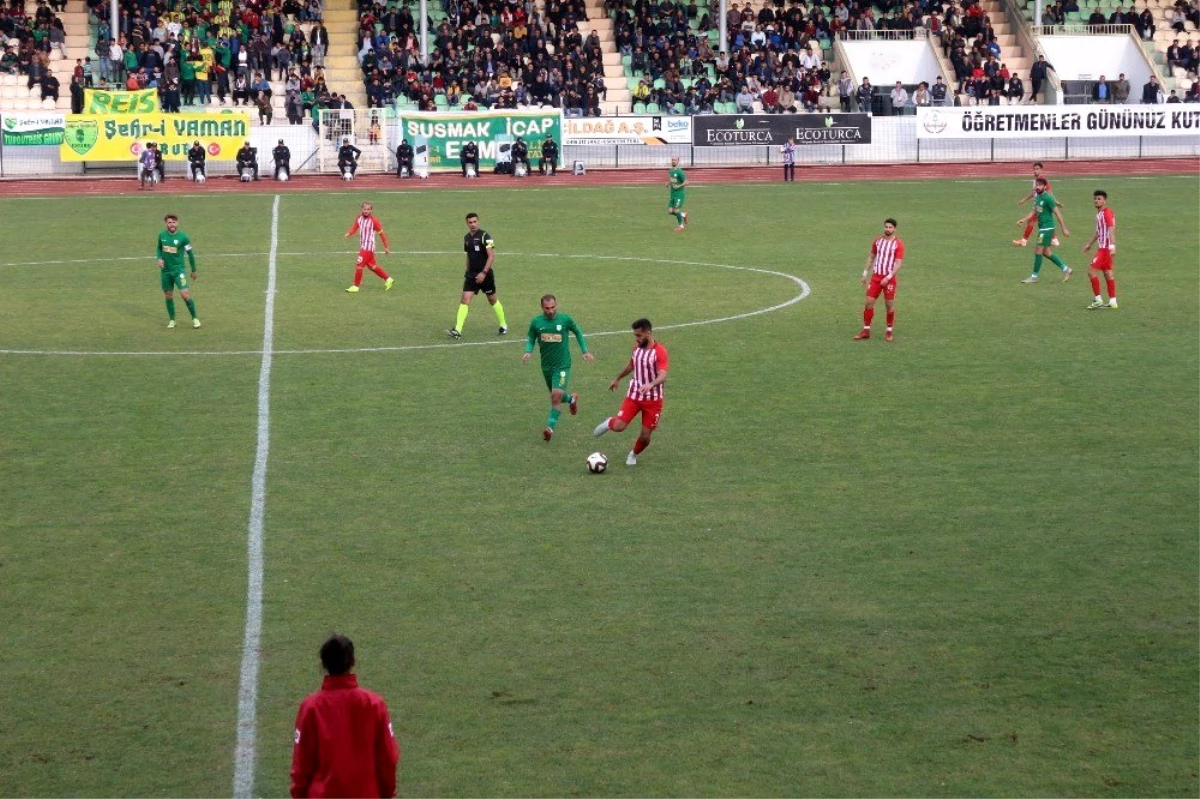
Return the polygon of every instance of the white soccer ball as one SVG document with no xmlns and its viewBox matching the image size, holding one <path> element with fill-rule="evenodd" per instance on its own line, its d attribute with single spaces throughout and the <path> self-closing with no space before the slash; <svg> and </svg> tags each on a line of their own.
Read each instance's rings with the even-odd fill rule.
<svg viewBox="0 0 1200 799">
<path fill-rule="evenodd" d="M 278 181 L 285 182 L 289 180 L 288 174 L 281 170 L 277 172 L 276 177 Z"/>
<path fill-rule="evenodd" d="M 587 457 L 586 462 L 587 467 L 590 473 L 597 474 L 601 474 L 606 471 L 608 463 L 607 457 L 602 452 L 594 452 Z"/>
<path fill-rule="evenodd" d="M 241 182 L 250 182 L 252 178 L 251 174 L 247 172 L 244 172 L 240 174 L 239 178 Z"/>
<path fill-rule="evenodd" d="M 344 171 L 342 176 L 344 181 L 348 181 L 353 180 L 354 177 L 352 173 L 348 171 Z"/>
<path fill-rule="evenodd" d="M 195 176 L 194 181 L 199 184 L 205 183 L 206 179 L 205 175 L 202 173 L 197 173 Z"/>
</svg>

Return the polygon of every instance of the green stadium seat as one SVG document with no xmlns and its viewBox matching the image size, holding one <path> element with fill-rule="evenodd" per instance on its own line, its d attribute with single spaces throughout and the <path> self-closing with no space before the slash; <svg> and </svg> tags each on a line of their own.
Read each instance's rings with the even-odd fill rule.
<svg viewBox="0 0 1200 799">
<path fill-rule="evenodd" d="M 634 102 L 632 108 L 632 112 L 636 115 L 643 115 L 647 113 L 647 107 L 645 103 L 639 102 Z"/>
<path fill-rule="evenodd" d="M 652 85 L 654 89 L 661 89 L 665 88 L 665 78 L 660 77 L 655 79 Z"/>
<path fill-rule="evenodd" d="M 685 107 L 683 103 L 676 103 L 673 108 L 674 108 L 674 113 L 680 115 L 684 114 Z"/>
<path fill-rule="evenodd" d="M 634 77 L 627 77 L 626 80 L 627 85 L 630 91 L 634 90 L 638 85 L 640 81 L 640 78 Z"/>
<path fill-rule="evenodd" d="M 659 105 L 652 102 L 645 105 L 645 113 L 650 114 L 659 114 L 661 111 Z"/>
<path fill-rule="evenodd" d="M 621 64 L 627 69 L 631 66 L 631 55 L 622 55 L 621 60 Z"/>
</svg>

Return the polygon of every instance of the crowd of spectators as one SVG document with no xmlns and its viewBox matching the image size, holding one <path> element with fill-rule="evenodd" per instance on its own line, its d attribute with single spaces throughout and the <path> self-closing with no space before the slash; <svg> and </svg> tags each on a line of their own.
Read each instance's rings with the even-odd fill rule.
<svg viewBox="0 0 1200 799">
<path fill-rule="evenodd" d="M 14 0 L 0 5 L 0 73 L 25 76 L 29 90 L 39 91 L 41 99 L 58 100 L 60 89 L 59 81 L 51 67 L 52 54 L 57 53 L 62 60 L 68 57 L 64 24 L 57 13 L 65 7 L 65 0 L 39 0 L 33 16 L 26 15 L 24 0 Z"/>
<path fill-rule="evenodd" d="M 586 20 L 585 0 L 548 0 L 542 13 L 532 3 L 515 0 L 445 0 L 445 19 L 436 25 L 430 18 L 431 43 L 429 64 L 421 65 L 417 38 L 419 26 L 407 4 L 359 3 L 359 56 L 370 107 L 386 107 L 400 97 L 426 111 L 441 108 L 512 108 L 525 105 L 552 105 L 572 115 L 600 115 L 600 103 L 607 97 L 600 40 L 594 32 L 585 37 L 576 23 Z"/>
<path fill-rule="evenodd" d="M 262 123 L 272 122 L 276 105 L 272 81 L 284 84 L 281 106 L 289 122 L 302 125 L 304 116 L 328 92 L 322 71 L 329 34 L 308 36 L 300 23 L 313 22 L 315 32 L 321 29 L 319 0 L 282 0 L 190 0 L 160 5 L 149 0 L 122 0 L 118 32 L 110 31 L 105 1 L 89 0 L 91 13 L 98 32 L 95 52 L 98 64 L 97 77 L 100 85 L 133 90 L 157 88 L 165 111 L 170 112 L 193 106 L 206 106 L 215 97 L 219 105 L 254 106 Z"/>
<path fill-rule="evenodd" d="M 341 99 L 329 93 L 323 72 L 329 37 L 321 22 L 321 0 L 189 0 L 160 4 L 147 0 L 122 0 L 116 34 L 110 29 L 109 5 L 103 0 L 89 0 L 90 19 L 97 32 L 95 51 L 75 60 L 71 78 L 72 111 L 80 111 L 84 87 L 136 90 L 157 89 L 164 112 L 177 112 L 188 106 L 207 106 L 214 97 L 219 105 L 254 107 L 261 122 L 270 124 L 278 106 L 291 124 L 301 124 L 314 107 L 336 107 Z M 20 0 L 0 5 L 0 71 L 27 76 L 29 88 L 41 85 L 42 98 L 58 99 L 58 81 L 50 68 L 50 50 L 55 47 L 66 59 L 65 32 L 49 1 L 39 0 L 35 17 L 24 17 Z M 271 81 L 284 85 L 278 103 Z M 305 24 L 312 23 L 311 35 L 305 35 Z M 66 0 L 51 0 L 61 9 Z"/>
</svg>

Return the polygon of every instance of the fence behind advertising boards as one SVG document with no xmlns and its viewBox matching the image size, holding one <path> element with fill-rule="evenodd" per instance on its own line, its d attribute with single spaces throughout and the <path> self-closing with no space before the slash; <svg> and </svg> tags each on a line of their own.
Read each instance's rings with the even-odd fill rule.
<svg viewBox="0 0 1200 799">
<path fill-rule="evenodd" d="M 1199 119 L 1197 106 L 1174 104 L 1149 107 L 1150 117 L 1142 106 L 1014 106 L 939 109 L 932 128 L 949 128 L 959 119 L 971 118 L 970 138 L 929 133 L 925 110 L 918 116 L 889 117 L 837 114 L 745 115 L 743 128 L 762 125 L 774 132 L 781 125 L 793 130 L 800 124 L 805 131 L 826 129 L 825 118 L 834 118 L 833 129 L 842 129 L 855 116 L 870 121 L 862 130 L 869 144 L 807 143 L 796 150 L 797 164 L 917 163 L 1146 158 L 1200 156 L 1198 129 L 1183 126 Z M 696 146 L 690 142 L 722 117 L 662 117 L 566 118 L 554 132 L 564 169 L 581 160 L 587 168 L 662 168 L 674 154 L 690 167 L 776 165 L 782 158 L 773 132 L 770 144 L 727 146 Z M 51 112 L 6 114 L 0 122 L 0 177 L 48 177 L 92 174 L 98 167 L 133 175 L 133 163 L 64 163 L 59 156 L 64 117 Z M 312 125 L 251 126 L 248 137 L 263 159 L 282 138 L 291 150 L 293 174 L 320 173 L 317 134 Z M 1058 136 L 1039 120 L 1038 131 L 975 131 L 975 120 L 987 115 L 1008 115 L 1004 127 L 1011 127 L 1016 114 L 1104 114 L 1105 133 L 1068 136 L 1060 117 Z M 361 168 L 362 173 L 396 169 L 394 153 L 403 131 L 397 119 L 388 119 L 383 127 L 382 157 Z M 533 146 L 543 140 L 544 114 L 537 124 L 538 134 L 522 123 L 535 165 L 539 154 Z M 232 174 L 232 163 L 209 161 L 209 175 Z M 183 174 L 186 163 L 168 161 L 168 174 Z M 446 166 L 457 167 L 457 150 Z M 1085 115 L 1078 125 L 1089 124 Z M 488 134 L 504 133 L 497 127 Z"/>
</svg>

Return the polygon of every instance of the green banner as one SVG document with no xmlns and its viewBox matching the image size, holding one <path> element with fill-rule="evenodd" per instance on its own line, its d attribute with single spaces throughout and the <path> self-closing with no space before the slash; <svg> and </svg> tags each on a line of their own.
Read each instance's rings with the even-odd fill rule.
<svg viewBox="0 0 1200 799">
<path fill-rule="evenodd" d="M 61 112 L 34 112 L 30 113 L 5 113 L 0 124 L 0 143 L 7 147 L 18 146 L 33 146 L 60 145 L 63 140 L 65 124 L 65 114 Z"/>
<path fill-rule="evenodd" d="M 157 89 L 149 89 L 138 91 L 109 91 L 85 89 L 84 114 L 142 114 L 159 113 L 161 109 L 159 102 Z"/>
<path fill-rule="evenodd" d="M 561 113 L 558 109 L 547 111 L 521 111 L 517 110 L 469 111 L 460 113 L 399 111 L 401 135 L 411 143 L 418 137 L 426 137 L 429 145 L 429 164 L 431 170 L 459 170 L 462 147 L 467 141 L 474 141 L 479 149 L 480 170 L 494 168 L 499 136 L 522 137 L 528 146 L 530 160 L 535 163 L 541 156 L 541 145 L 548 132 L 561 147 L 563 140 L 563 125 Z"/>
</svg>

